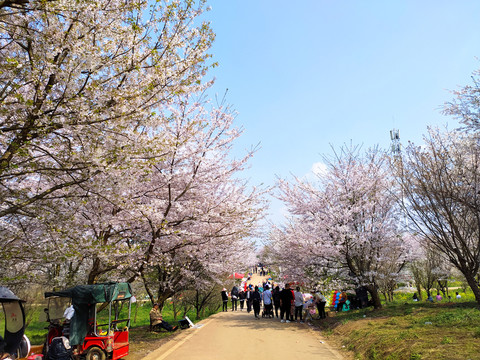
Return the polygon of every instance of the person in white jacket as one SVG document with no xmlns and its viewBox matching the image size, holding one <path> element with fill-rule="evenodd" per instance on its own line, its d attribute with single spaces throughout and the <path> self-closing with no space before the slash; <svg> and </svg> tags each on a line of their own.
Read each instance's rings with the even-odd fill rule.
<svg viewBox="0 0 480 360">
<path fill-rule="evenodd" d="M 265 310 L 264 313 L 265 317 L 269 318 L 273 317 L 273 303 L 272 294 L 270 290 L 268 285 L 266 285 L 265 288 L 264 292 L 262 294 L 262 298 Z"/>
<path fill-rule="evenodd" d="M 303 299 L 303 295 L 300 291 L 300 287 L 297 286 L 295 292 L 294 291 L 295 300 L 294 298 L 295 308 L 295 321 L 299 321 L 297 320 L 298 316 L 299 318 L 300 323 L 303 323 L 303 305 L 304 301 Z"/>
</svg>

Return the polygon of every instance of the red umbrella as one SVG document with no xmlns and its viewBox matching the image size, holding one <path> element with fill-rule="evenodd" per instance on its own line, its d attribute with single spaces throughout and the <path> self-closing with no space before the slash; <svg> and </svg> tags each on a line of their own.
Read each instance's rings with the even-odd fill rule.
<svg viewBox="0 0 480 360">
<path fill-rule="evenodd" d="M 236 273 L 232 274 L 228 277 L 230 278 L 234 278 L 232 277 L 235 276 L 235 279 L 242 279 L 244 276 L 244 274 Z"/>
</svg>

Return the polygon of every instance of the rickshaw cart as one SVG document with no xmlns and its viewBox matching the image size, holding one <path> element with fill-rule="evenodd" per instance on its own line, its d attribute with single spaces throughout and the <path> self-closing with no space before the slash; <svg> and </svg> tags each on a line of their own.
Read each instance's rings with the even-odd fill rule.
<svg viewBox="0 0 480 360">
<path fill-rule="evenodd" d="M 47 336 L 45 354 L 54 337 L 64 336 L 68 338 L 73 350 L 73 354 L 76 358 L 85 357 L 85 360 L 102 360 L 109 359 L 116 360 L 126 356 L 129 350 L 129 334 L 131 307 L 130 299 L 132 295 L 130 284 L 114 282 L 90 285 L 81 285 L 62 291 L 45 292 L 45 298 L 49 299 L 49 304 L 47 312 L 47 318 L 50 324 Z M 59 304 L 58 298 L 70 298 L 74 313 L 70 321 L 59 322 L 58 316 L 51 315 L 62 313 L 65 309 L 65 303 L 63 303 L 63 309 L 53 308 Z M 128 311 L 124 307 L 128 307 Z"/>
<path fill-rule="evenodd" d="M 30 351 L 30 343 L 28 339 L 24 334 L 25 328 L 25 313 L 23 305 L 24 301 L 20 299 L 10 290 L 4 286 L 0 286 L 0 302 L 4 317 L 5 327 L 3 334 L 3 338 L 0 333 L 0 358 L 12 358 L 21 359 L 27 357 Z"/>
</svg>

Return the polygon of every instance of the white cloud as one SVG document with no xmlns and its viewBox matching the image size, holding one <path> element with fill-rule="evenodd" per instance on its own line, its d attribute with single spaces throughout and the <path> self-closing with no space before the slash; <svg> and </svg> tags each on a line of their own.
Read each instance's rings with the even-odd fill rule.
<svg viewBox="0 0 480 360">
<path fill-rule="evenodd" d="M 316 175 L 321 175 L 319 176 L 326 174 L 327 170 L 327 165 L 321 162 L 317 162 L 313 164 L 311 168 L 311 172 Z"/>
<path fill-rule="evenodd" d="M 317 163 L 313 163 L 311 167 L 309 172 L 304 175 L 301 179 L 304 181 L 315 183 L 319 180 L 319 177 L 321 177 L 327 173 L 327 165 L 321 162 L 315 162 Z"/>
</svg>

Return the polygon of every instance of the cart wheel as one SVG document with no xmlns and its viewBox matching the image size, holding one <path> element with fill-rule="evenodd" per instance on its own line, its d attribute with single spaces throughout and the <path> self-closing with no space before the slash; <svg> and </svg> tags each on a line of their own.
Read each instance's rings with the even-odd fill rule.
<svg viewBox="0 0 480 360">
<path fill-rule="evenodd" d="M 104 351 L 101 348 L 94 346 L 88 349 L 85 359 L 86 360 L 104 360 L 106 359 L 106 355 Z"/>
</svg>

